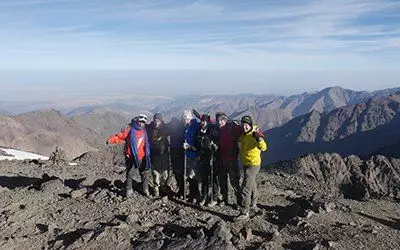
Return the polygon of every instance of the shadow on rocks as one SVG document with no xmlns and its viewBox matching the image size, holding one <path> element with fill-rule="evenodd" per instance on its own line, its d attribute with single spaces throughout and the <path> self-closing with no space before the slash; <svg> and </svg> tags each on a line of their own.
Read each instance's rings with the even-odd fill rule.
<svg viewBox="0 0 400 250">
<path fill-rule="evenodd" d="M 364 217 L 368 218 L 384 225 L 391 228 L 396 230 L 400 230 L 400 219 L 393 218 L 389 218 L 392 220 L 387 220 L 362 213 L 360 213 L 360 212 L 356 214 L 358 214 Z"/>
<path fill-rule="evenodd" d="M 71 245 L 76 241 L 83 235 L 93 230 L 87 229 L 77 229 L 77 230 L 63 234 L 59 235 L 53 240 L 48 242 L 48 244 L 51 248 L 55 246 L 56 242 L 61 241 L 62 241 L 62 245 L 66 248 Z"/>
<path fill-rule="evenodd" d="M 195 204 L 189 203 L 176 199 L 172 200 L 178 204 L 182 205 L 186 207 L 190 207 L 197 210 L 202 212 L 206 212 L 218 217 L 225 221 L 233 221 L 233 216 L 227 215 L 210 209 L 206 209 L 199 206 Z"/>
<path fill-rule="evenodd" d="M 33 177 L 17 176 L 0 176 L 0 186 L 5 188 L 12 189 L 23 187 L 29 187 L 33 185 L 35 185 L 36 187 L 37 184 L 42 182 L 42 179 Z"/>
</svg>

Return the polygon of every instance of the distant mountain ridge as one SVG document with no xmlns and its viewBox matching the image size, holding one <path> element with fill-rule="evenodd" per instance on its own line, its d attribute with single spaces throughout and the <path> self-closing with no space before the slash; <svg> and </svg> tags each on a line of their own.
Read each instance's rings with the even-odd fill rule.
<svg viewBox="0 0 400 250">
<path fill-rule="evenodd" d="M 179 98 L 149 111 L 150 113 L 161 112 L 168 119 L 182 113 L 185 108 L 195 108 L 199 111 L 214 114 L 219 111 L 225 111 L 231 119 L 239 119 L 244 115 L 251 115 L 255 121 L 263 130 L 281 126 L 293 118 L 306 114 L 314 110 L 321 112 L 328 112 L 339 107 L 363 102 L 370 98 L 385 96 L 400 91 L 400 88 L 388 89 L 371 92 L 363 91 L 356 91 L 340 88 L 342 87 L 330 87 L 317 92 L 307 92 L 302 94 L 289 96 L 290 97 L 270 95 L 247 95 L 225 96 L 216 95 L 202 96 L 190 96 L 183 98 Z"/>
<path fill-rule="evenodd" d="M 256 123 L 261 129 L 265 130 L 269 140 L 271 152 L 266 158 L 268 163 L 297 156 L 301 153 L 313 152 L 310 148 L 317 143 L 323 144 L 321 148 L 329 152 L 335 148 L 327 145 L 331 142 L 346 139 L 350 136 L 356 136 L 360 133 L 367 133 L 377 125 L 385 125 L 395 112 L 394 104 L 379 104 L 379 101 L 367 101 L 368 99 L 377 100 L 384 95 L 399 92 L 400 88 L 384 90 L 372 92 L 347 90 L 339 87 L 332 87 L 317 92 L 305 93 L 288 97 L 271 95 L 233 95 L 188 96 L 169 98 L 156 96 L 153 104 L 150 97 L 141 97 L 128 103 L 124 101 L 98 105 L 88 105 L 60 112 L 53 110 L 42 110 L 11 116 L 4 115 L 0 117 L 0 129 L 5 132 L 0 135 L 0 146 L 6 146 L 47 155 L 54 150 L 55 146 L 60 146 L 68 152 L 70 157 L 76 157 L 89 150 L 95 150 L 102 147 L 107 137 L 118 132 L 129 123 L 132 117 L 140 113 L 148 114 L 150 120 L 155 112 L 161 112 L 167 122 L 173 117 L 180 118 L 183 110 L 195 108 L 202 113 L 208 112 L 212 115 L 219 111 L 225 111 L 231 119 L 239 120 L 243 115 L 251 115 Z M 373 115 L 373 108 L 365 109 L 363 105 L 383 109 L 382 113 Z M 374 122 L 359 122 L 359 117 L 365 117 Z M 289 145 L 287 152 L 276 152 L 285 145 Z M 358 153 L 364 153 L 369 150 L 362 150 Z M 343 116 L 347 118 L 341 123 Z M 378 148 L 370 147 L 376 151 Z M 383 144 L 379 147 L 388 146 Z M 295 147 L 301 144 L 300 148 Z M 339 107 L 343 109 L 335 110 Z"/>
<path fill-rule="evenodd" d="M 397 143 L 400 139 L 400 95 L 393 94 L 387 97 L 375 98 L 368 99 L 366 102 L 342 107 L 322 114 L 315 110 L 305 115 L 293 119 L 289 122 L 281 127 L 272 129 L 266 132 L 268 142 L 270 145 L 270 150 L 264 154 L 264 164 L 270 164 L 279 161 L 292 159 L 308 153 L 329 152 L 336 152 L 344 156 L 353 154 L 360 155 L 367 155 L 372 153 L 383 147 Z"/>
<path fill-rule="evenodd" d="M 88 151 L 96 150 L 100 143 L 99 139 L 95 132 L 88 129 L 84 128 L 75 121 L 59 112 L 54 110 L 40 110 L 16 116 L 0 116 L 0 129 L 3 133 L 0 133 L 0 145 L 6 147 L 33 152 L 48 156 L 53 152 L 56 146 L 63 148 L 67 152 L 67 156 L 72 159 Z"/>
</svg>

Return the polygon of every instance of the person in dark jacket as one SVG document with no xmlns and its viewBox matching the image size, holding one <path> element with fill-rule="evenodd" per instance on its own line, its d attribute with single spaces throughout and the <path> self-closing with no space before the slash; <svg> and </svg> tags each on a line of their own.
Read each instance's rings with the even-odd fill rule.
<svg viewBox="0 0 400 250">
<path fill-rule="evenodd" d="M 147 116 L 142 114 L 138 115 L 140 116 L 133 118 L 131 122 L 129 127 L 122 132 L 116 135 L 110 137 L 107 142 L 110 144 L 117 144 L 125 141 L 125 147 L 124 151 L 125 155 L 126 173 L 126 198 L 130 197 L 133 193 L 132 183 L 133 179 L 133 172 L 135 168 L 138 168 L 141 175 L 142 181 L 143 192 L 146 196 L 150 196 L 149 189 L 149 185 L 148 178 L 151 168 L 150 149 L 150 145 L 145 127 L 147 120 Z"/>
<path fill-rule="evenodd" d="M 178 194 L 177 192 L 178 197 L 182 198 L 184 190 L 184 149 L 182 146 L 184 142 L 185 126 L 183 120 L 178 120 L 175 116 L 166 126 L 166 133 L 169 137 L 170 145 L 170 157 L 173 173 L 177 183 L 178 189 Z"/>
<path fill-rule="evenodd" d="M 169 143 L 167 137 L 165 125 L 161 113 L 156 113 L 153 118 L 152 123 L 147 126 L 147 133 L 149 138 L 150 146 L 150 150 L 151 160 L 153 165 L 152 172 L 152 181 L 154 189 L 154 196 L 157 197 L 160 195 L 160 191 L 164 194 L 167 190 L 167 186 L 169 166 Z"/>
<path fill-rule="evenodd" d="M 196 133 L 196 144 L 199 151 L 200 157 L 200 170 L 202 186 L 201 199 L 198 205 L 203 206 L 208 201 L 208 207 L 214 207 L 217 203 L 218 193 L 217 178 L 217 173 L 216 169 L 214 165 L 214 156 L 218 149 L 218 147 L 214 140 L 212 136 L 212 126 L 210 116 L 207 114 L 203 114 L 201 117 L 200 127 L 198 129 Z M 213 185 L 211 189 L 209 188 Z"/>
<path fill-rule="evenodd" d="M 239 138 L 242 133 L 242 129 L 240 125 L 232 121 L 228 121 L 228 118 L 226 114 L 222 112 L 218 112 L 216 115 L 216 119 L 219 127 L 219 152 L 219 173 L 218 173 L 221 192 L 223 199 L 223 203 L 227 205 L 229 204 L 228 187 L 228 177 L 233 190 L 236 197 L 236 203 L 232 204 L 238 207 L 241 203 L 240 171 L 238 161 L 239 151 L 238 142 Z"/>
</svg>

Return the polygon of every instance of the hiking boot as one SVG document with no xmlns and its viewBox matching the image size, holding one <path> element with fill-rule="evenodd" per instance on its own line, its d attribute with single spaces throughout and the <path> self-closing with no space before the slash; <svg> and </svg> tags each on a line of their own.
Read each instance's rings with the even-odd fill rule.
<svg viewBox="0 0 400 250">
<path fill-rule="evenodd" d="M 247 212 L 248 213 L 241 212 L 238 216 L 234 218 L 235 223 L 236 222 L 241 221 L 245 221 L 249 220 L 249 213 Z"/>
<path fill-rule="evenodd" d="M 208 203 L 207 207 L 212 208 L 216 205 L 217 205 L 217 201 L 213 200 L 212 200 Z"/>
<path fill-rule="evenodd" d="M 126 192 L 126 198 L 128 198 L 132 197 L 133 193 L 133 189 L 127 189 Z"/>
<path fill-rule="evenodd" d="M 149 197 L 150 195 L 150 193 L 148 189 L 144 189 L 143 192 L 146 197 Z"/>
<path fill-rule="evenodd" d="M 156 198 L 159 197 L 159 189 L 160 188 L 156 187 L 154 189 L 154 195 Z"/>
<path fill-rule="evenodd" d="M 206 202 L 206 199 L 203 199 L 199 202 L 199 206 L 204 206 Z"/>
</svg>

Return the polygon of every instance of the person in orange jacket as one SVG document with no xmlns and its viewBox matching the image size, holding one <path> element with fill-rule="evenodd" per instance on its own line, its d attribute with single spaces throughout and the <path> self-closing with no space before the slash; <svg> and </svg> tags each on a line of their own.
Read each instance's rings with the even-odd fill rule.
<svg viewBox="0 0 400 250">
<path fill-rule="evenodd" d="M 109 144 L 117 144 L 125 142 L 124 155 L 125 153 L 126 175 L 126 198 L 130 197 L 133 193 L 132 183 L 133 177 L 133 172 L 134 168 L 138 168 L 141 175 L 143 188 L 143 192 L 146 196 L 150 196 L 149 189 L 148 177 L 151 169 L 150 150 L 150 145 L 147 133 L 145 127 L 147 120 L 147 116 L 142 114 L 132 120 L 129 127 L 128 127 L 122 132 L 116 135 L 110 136 L 107 142 Z"/>
</svg>

